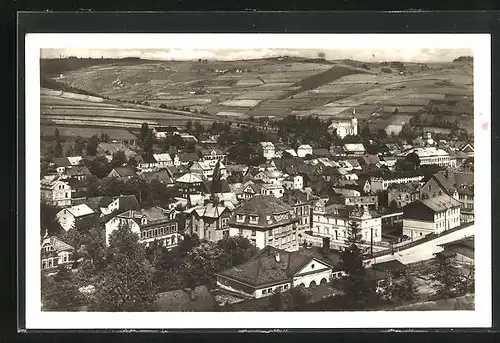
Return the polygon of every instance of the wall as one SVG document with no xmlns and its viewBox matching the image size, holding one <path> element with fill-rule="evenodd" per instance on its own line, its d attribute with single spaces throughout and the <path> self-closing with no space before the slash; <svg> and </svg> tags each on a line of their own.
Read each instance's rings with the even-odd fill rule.
<svg viewBox="0 0 500 343">
<path fill-rule="evenodd" d="M 410 219 L 403 219 L 403 234 L 413 239 L 417 239 L 424 238 L 427 234 L 434 233 L 435 227 L 435 222 L 429 222 L 421 221 Z"/>
<path fill-rule="evenodd" d="M 327 283 L 330 282 L 332 275 L 332 271 L 333 270 L 329 269 L 318 273 L 309 274 L 307 275 L 297 276 L 293 278 L 293 287 L 300 286 L 298 285 L 304 284 L 305 287 L 308 288 L 311 286 L 311 282 L 315 281 L 316 285 L 320 285 L 322 280 L 324 279 Z"/>
<path fill-rule="evenodd" d="M 56 216 L 59 223 L 63 229 L 67 231 L 71 228 L 74 228 L 75 224 L 75 218 L 70 212 L 65 209 L 64 209 L 59 212 L 58 212 Z"/>
<path fill-rule="evenodd" d="M 279 284 L 263 288 L 258 288 L 254 294 L 255 298 L 259 298 L 266 297 L 272 295 L 274 291 L 278 290 L 280 291 L 284 291 L 288 290 L 292 287 L 290 282 L 286 282 L 286 283 Z"/>
</svg>

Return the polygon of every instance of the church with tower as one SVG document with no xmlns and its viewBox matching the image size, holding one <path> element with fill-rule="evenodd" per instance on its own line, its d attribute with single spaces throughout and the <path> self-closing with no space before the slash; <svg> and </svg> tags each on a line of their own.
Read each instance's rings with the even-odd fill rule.
<svg viewBox="0 0 500 343">
<path fill-rule="evenodd" d="M 353 109 L 352 119 L 343 119 L 333 120 L 331 124 L 329 125 L 328 130 L 331 133 L 335 132 L 339 138 L 343 138 L 349 135 L 354 135 L 354 136 L 358 135 L 358 122 L 355 116 L 355 109 Z"/>
</svg>

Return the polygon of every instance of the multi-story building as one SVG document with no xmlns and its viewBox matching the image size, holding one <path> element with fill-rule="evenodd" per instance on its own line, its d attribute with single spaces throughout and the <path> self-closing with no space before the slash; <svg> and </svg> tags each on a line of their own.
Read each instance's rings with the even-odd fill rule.
<svg viewBox="0 0 500 343">
<path fill-rule="evenodd" d="M 295 216 L 299 217 L 298 228 L 299 235 L 303 234 L 305 231 L 310 230 L 311 226 L 311 205 L 312 201 L 310 199 L 312 198 L 310 194 L 299 190 L 290 190 L 285 193 L 282 199 L 285 203 L 291 206 L 294 212 Z"/>
<path fill-rule="evenodd" d="M 215 149 L 204 149 L 200 151 L 201 159 L 201 161 L 207 163 L 212 169 L 216 165 L 218 161 L 226 163 L 225 162 L 226 158 L 226 154 L 221 150 L 217 148 Z"/>
<path fill-rule="evenodd" d="M 265 158 L 268 160 L 275 158 L 275 147 L 273 143 L 271 142 L 260 142 L 260 150 L 264 158 Z"/>
<path fill-rule="evenodd" d="M 420 161 L 420 165 L 436 165 L 444 167 L 456 167 L 456 159 L 450 159 L 450 156 L 445 150 L 434 147 L 421 147 L 413 149 L 403 154 L 405 156 L 411 153 L 414 153 L 418 155 Z"/>
<path fill-rule="evenodd" d="M 461 218 L 461 222 L 464 223 L 474 221 L 474 185 L 463 185 L 458 187 L 457 191 L 458 195 L 458 199 L 461 204 L 460 210 Z"/>
<path fill-rule="evenodd" d="M 361 231 L 362 239 L 367 242 L 380 242 L 382 238 L 381 216 L 374 211 L 370 211 L 366 205 L 358 206 L 349 206 L 334 204 L 326 206 L 325 201 L 321 200 L 316 203 L 313 213 L 312 231 L 315 235 L 327 237 L 331 239 L 333 244 L 343 246 L 348 237 L 351 222 L 357 222 Z"/>
<path fill-rule="evenodd" d="M 387 195 L 387 205 L 390 206 L 393 204 L 400 208 L 405 206 L 410 203 L 419 199 L 420 195 L 419 188 L 421 187 L 420 183 L 404 183 L 402 184 L 393 184 L 388 188 Z"/>
<path fill-rule="evenodd" d="M 178 187 L 180 193 L 182 198 L 188 198 L 189 195 L 202 193 L 206 191 L 206 187 L 203 181 L 205 181 L 201 177 L 195 174 L 188 173 L 176 179 L 176 183 Z"/>
<path fill-rule="evenodd" d="M 372 191 L 376 192 L 388 190 L 389 186 L 396 184 L 419 183 L 424 179 L 424 175 L 406 175 L 408 176 L 400 175 L 394 175 L 392 176 L 371 177 L 370 179 L 371 187 Z"/>
<path fill-rule="evenodd" d="M 272 195 L 276 197 L 276 198 L 280 198 L 283 196 L 284 192 L 284 188 L 280 185 L 262 183 L 260 185 L 259 183 L 260 189 L 260 194 L 263 195 Z"/>
<path fill-rule="evenodd" d="M 300 218 L 296 216 L 291 206 L 271 195 L 267 196 L 262 195 L 258 195 L 245 202 L 238 208 L 235 211 L 229 222 L 229 232 L 230 236 L 240 235 L 248 238 L 254 244 L 261 249 L 269 245 L 283 250 L 292 251 L 298 250 L 299 246 L 299 241 L 297 237 Z"/>
<path fill-rule="evenodd" d="M 66 231 L 73 229 L 79 229 L 77 230 L 88 229 L 97 226 L 98 222 L 99 214 L 85 204 L 80 204 L 74 206 L 68 207 L 61 210 L 56 214 L 56 218 L 61 227 Z"/>
<path fill-rule="evenodd" d="M 411 240 L 420 239 L 431 233 L 438 234 L 444 231 L 452 229 L 460 225 L 460 202 L 446 194 L 443 194 L 430 197 L 426 195 L 421 199 L 409 204 L 403 208 L 403 235 L 408 236 Z"/>
<path fill-rule="evenodd" d="M 71 204 L 72 190 L 69 184 L 60 180 L 46 179 L 42 179 L 40 183 L 40 191 L 41 201 L 42 201 L 51 205 L 61 207 L 70 206 Z"/>
<path fill-rule="evenodd" d="M 286 189 L 293 189 L 291 190 L 299 189 L 303 189 L 304 185 L 303 176 L 299 175 L 288 175 L 283 181 L 283 187 Z"/>
<path fill-rule="evenodd" d="M 193 207 L 185 211 L 186 217 L 186 221 L 185 232 L 191 234 L 196 234 L 201 239 L 216 242 L 229 235 L 229 229 L 228 222 L 232 212 L 228 207 L 211 202 L 205 205 Z"/>
<path fill-rule="evenodd" d="M 306 145 L 300 145 L 297 149 L 297 156 L 302 158 L 308 155 L 312 155 L 313 151 L 312 147 L 310 145 L 304 144 Z"/>
<path fill-rule="evenodd" d="M 148 245 L 155 240 L 167 248 L 170 249 L 178 245 L 180 235 L 178 231 L 178 223 L 175 217 L 175 210 L 169 210 L 158 207 L 138 210 L 130 210 L 120 214 L 111 219 L 105 224 L 106 232 L 106 243 L 108 246 L 111 233 L 120 228 L 121 225 L 128 225 L 131 231 L 139 235 L 139 242 Z"/>
<path fill-rule="evenodd" d="M 61 265 L 65 266 L 70 267 L 74 261 L 73 254 L 74 254 L 75 248 L 64 242 L 58 238 L 54 236 L 51 237 L 46 234 L 41 243 L 41 268 L 42 272 L 46 272 L 57 271 L 57 268 Z"/>
</svg>

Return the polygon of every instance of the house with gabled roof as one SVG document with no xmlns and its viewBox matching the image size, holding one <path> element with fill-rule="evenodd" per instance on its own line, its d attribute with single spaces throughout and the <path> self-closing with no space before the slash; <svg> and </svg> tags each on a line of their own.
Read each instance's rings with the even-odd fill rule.
<svg viewBox="0 0 500 343">
<path fill-rule="evenodd" d="M 147 172 L 143 173 L 142 176 L 144 178 L 150 182 L 154 180 L 158 181 L 163 184 L 167 187 L 172 187 L 175 185 L 175 181 L 172 177 L 167 169 L 161 169 L 155 171 Z"/>
<path fill-rule="evenodd" d="M 319 256 L 308 254 L 305 250 L 291 252 L 269 246 L 266 246 L 258 256 L 242 264 L 223 271 L 216 274 L 217 284 L 220 288 L 240 295 L 247 298 L 259 298 L 269 296 L 276 292 L 282 292 L 287 291 L 294 287 L 301 286 L 308 288 L 329 282 L 333 274 L 334 267 L 331 263 L 327 262 Z"/>
<path fill-rule="evenodd" d="M 261 249 L 269 245 L 291 251 L 298 249 L 299 243 L 297 238 L 299 217 L 296 216 L 291 206 L 272 195 L 257 195 L 252 198 L 244 202 L 235 210 L 233 215 L 229 221 L 229 230 L 230 236 L 235 236 L 240 235 L 246 237 L 254 244 Z"/>
<path fill-rule="evenodd" d="M 66 168 L 63 175 L 61 175 L 61 179 L 69 179 L 81 181 L 86 179 L 92 175 L 89 169 L 85 166 L 73 166 L 69 168 Z"/>
<path fill-rule="evenodd" d="M 199 153 L 201 157 L 200 160 L 208 165 L 213 168 L 217 163 L 218 161 L 226 163 L 225 162 L 226 158 L 226 155 L 221 149 L 217 148 L 213 148 L 211 149 L 201 149 Z"/>
<path fill-rule="evenodd" d="M 63 174 L 68 167 L 69 169 L 72 165 L 68 158 L 64 157 L 57 157 L 52 159 L 52 160 L 49 164 L 49 168 L 52 168 L 56 170 L 58 174 Z"/>
<path fill-rule="evenodd" d="M 45 178 L 40 181 L 40 193 L 41 201 L 51 205 L 56 206 L 62 207 L 71 205 L 72 191 L 71 187 L 68 183 L 63 181 L 58 178 Z"/>
<path fill-rule="evenodd" d="M 179 153 L 178 156 L 179 160 L 181 165 L 186 166 L 194 162 L 199 160 L 199 157 L 197 153 Z"/>
<path fill-rule="evenodd" d="M 154 159 L 157 161 L 157 165 L 160 169 L 161 168 L 174 165 L 173 164 L 173 161 L 169 153 L 162 153 L 160 154 L 153 154 Z"/>
<path fill-rule="evenodd" d="M 180 177 L 175 180 L 177 186 L 182 197 L 187 199 L 189 195 L 202 193 L 207 193 L 207 191 L 204 183 L 202 177 L 196 174 L 191 173 L 187 173 Z"/>
<path fill-rule="evenodd" d="M 201 239 L 216 242 L 224 238 L 229 236 L 229 229 L 228 222 L 233 210 L 223 205 L 223 203 L 217 200 L 215 200 L 207 203 L 207 204 L 194 207 L 184 211 L 186 215 L 186 221 L 185 232 L 191 234 L 189 235 L 196 234 Z"/>
<path fill-rule="evenodd" d="M 107 197 L 109 196 L 102 197 L 102 198 L 98 205 L 101 213 L 101 215 L 107 215 L 117 211 L 124 212 L 130 210 L 139 210 L 140 206 L 137 199 L 134 195 L 119 195 L 121 196 Z"/>
<path fill-rule="evenodd" d="M 177 246 L 180 238 L 178 230 L 178 223 L 176 217 L 176 213 L 174 209 L 169 210 L 159 207 L 153 207 L 149 208 L 136 210 L 130 210 L 115 216 L 105 223 L 106 237 L 106 243 L 108 246 L 111 233 L 118 229 L 122 225 L 128 225 L 131 231 L 139 235 L 139 242 L 143 243 L 147 246 L 155 241 L 169 249 Z"/>
<path fill-rule="evenodd" d="M 95 211 L 85 204 L 81 204 L 62 209 L 56 214 L 56 218 L 58 222 L 65 231 L 72 229 L 76 229 L 80 230 L 89 229 L 98 225 L 98 216 Z"/>
<path fill-rule="evenodd" d="M 435 195 L 430 195 L 424 194 L 422 198 L 407 205 L 403 208 L 403 234 L 413 240 L 423 238 L 427 235 L 432 233 L 437 234 L 450 230 L 460 225 L 460 202 L 447 194 L 443 193 Z"/>
<path fill-rule="evenodd" d="M 122 179 L 130 179 L 137 176 L 137 173 L 135 169 L 131 167 L 114 167 L 108 175 L 108 177 L 112 178 L 114 177 Z"/>
<path fill-rule="evenodd" d="M 66 267 L 70 269 L 74 261 L 74 256 L 75 248 L 55 236 L 50 236 L 46 233 L 45 237 L 42 240 L 40 250 L 41 248 L 41 269 L 42 273 L 56 272 L 61 265 Z"/>
</svg>

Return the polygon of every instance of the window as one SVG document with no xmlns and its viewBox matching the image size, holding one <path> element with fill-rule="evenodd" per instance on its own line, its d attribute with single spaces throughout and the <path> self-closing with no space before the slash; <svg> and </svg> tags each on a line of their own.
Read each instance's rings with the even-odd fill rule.
<svg viewBox="0 0 500 343">
<path fill-rule="evenodd" d="M 255 236 L 256 234 L 256 230 L 252 230 L 252 236 Z"/>
<path fill-rule="evenodd" d="M 239 230 L 239 234 L 240 236 L 243 235 L 243 229 L 240 228 Z"/>
<path fill-rule="evenodd" d="M 48 268 L 53 267 L 53 259 L 49 259 L 48 262 L 48 267 L 50 267 Z"/>
<path fill-rule="evenodd" d="M 285 290 L 288 289 L 288 285 L 284 285 L 284 288 Z"/>
<path fill-rule="evenodd" d="M 47 267 L 47 262 L 48 261 L 44 260 L 42 262 L 42 269 L 46 269 Z"/>
<path fill-rule="evenodd" d="M 68 255 L 64 255 L 62 256 L 63 258 L 63 262 L 67 262 L 68 260 Z"/>
<path fill-rule="evenodd" d="M 272 293 L 272 288 L 268 288 L 267 292 L 270 293 Z"/>
<path fill-rule="evenodd" d="M 311 269 L 314 269 L 315 268 L 315 264 L 313 264 L 315 263 L 311 264 Z"/>
<path fill-rule="evenodd" d="M 264 295 L 267 294 L 267 290 L 265 289 L 263 290 L 262 291 L 263 296 Z"/>
</svg>

